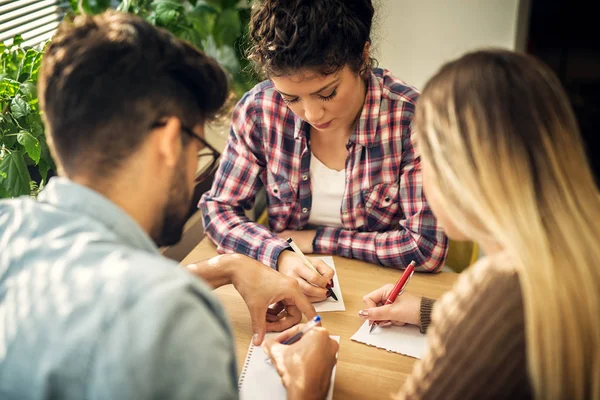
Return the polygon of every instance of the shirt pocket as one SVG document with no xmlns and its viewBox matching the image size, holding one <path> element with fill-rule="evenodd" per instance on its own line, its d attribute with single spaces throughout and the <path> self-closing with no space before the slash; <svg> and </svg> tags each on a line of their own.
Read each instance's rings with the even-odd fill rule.
<svg viewBox="0 0 600 400">
<path fill-rule="evenodd" d="M 400 207 L 399 196 L 399 183 L 383 183 L 378 184 L 371 188 L 362 191 L 363 197 L 367 229 L 369 231 L 387 231 L 392 229 L 396 225 L 399 220 L 399 212 Z"/>
<path fill-rule="evenodd" d="M 291 218 L 291 211 L 296 202 L 296 197 L 297 189 L 293 183 L 286 179 L 267 173 L 267 183 L 265 187 L 267 194 L 267 201 L 269 225 L 271 230 L 278 232 L 286 229 Z"/>
</svg>

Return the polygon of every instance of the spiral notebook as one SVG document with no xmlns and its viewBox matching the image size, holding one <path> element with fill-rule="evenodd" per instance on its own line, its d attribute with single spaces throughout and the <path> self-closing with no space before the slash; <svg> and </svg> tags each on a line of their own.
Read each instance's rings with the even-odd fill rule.
<svg viewBox="0 0 600 400">
<path fill-rule="evenodd" d="M 287 398 L 286 392 L 279 375 L 273 365 L 267 361 L 267 356 L 260 346 L 254 346 L 251 342 L 249 348 L 244 365 L 241 372 L 238 384 L 239 395 L 241 400 L 253 400 L 257 399 L 264 400 L 283 400 Z M 330 386 L 327 399 L 331 400 L 333 395 L 334 381 L 336 370 L 334 366 L 332 373 Z M 340 336 L 332 336 L 330 337 L 339 343 Z M 277 336 L 278 333 L 267 334 L 266 338 Z"/>
</svg>

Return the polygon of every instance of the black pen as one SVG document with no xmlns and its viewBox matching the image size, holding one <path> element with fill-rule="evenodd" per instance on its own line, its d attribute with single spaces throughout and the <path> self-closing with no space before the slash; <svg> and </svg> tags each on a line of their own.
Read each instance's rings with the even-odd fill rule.
<svg viewBox="0 0 600 400">
<path fill-rule="evenodd" d="M 290 237 L 289 239 L 288 237 L 287 242 L 291 247 L 294 252 L 299 255 L 305 265 L 310 268 L 318 274 L 321 275 L 319 272 L 306 257 L 300 249 L 293 241 Z M 335 301 L 339 301 L 333 290 L 331 285 L 328 283 L 326 287 L 328 291 L 328 293 Z"/>
</svg>

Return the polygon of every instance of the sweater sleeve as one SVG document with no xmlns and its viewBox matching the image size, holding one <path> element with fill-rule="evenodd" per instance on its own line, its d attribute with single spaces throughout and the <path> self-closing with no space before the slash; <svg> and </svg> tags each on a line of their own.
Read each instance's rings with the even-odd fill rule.
<svg viewBox="0 0 600 400">
<path fill-rule="evenodd" d="M 435 305 L 435 300 L 424 297 L 422 296 L 420 306 L 420 332 L 423 334 L 427 333 L 428 327 L 431 321 L 431 315 L 433 308 L 434 303 Z"/>
<path fill-rule="evenodd" d="M 454 289 L 436 303 L 428 333 L 429 349 L 424 358 L 417 363 L 401 392 L 399 398 L 406 399 L 462 399 L 501 398 L 531 398 L 526 365 L 524 313 L 518 276 L 514 271 L 492 267 L 483 259 L 480 266 L 462 275 Z M 428 302 L 421 302 L 421 312 L 428 307 Z"/>
</svg>

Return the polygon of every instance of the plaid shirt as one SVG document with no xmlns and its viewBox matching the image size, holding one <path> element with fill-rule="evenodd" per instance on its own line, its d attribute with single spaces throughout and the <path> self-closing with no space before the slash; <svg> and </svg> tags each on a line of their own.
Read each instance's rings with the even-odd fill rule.
<svg viewBox="0 0 600 400">
<path fill-rule="evenodd" d="M 414 259 L 421 271 L 437 271 L 443 264 L 447 250 L 447 240 L 424 198 L 419 158 L 415 155 L 411 125 L 418 93 L 395 78 L 386 70 L 374 69 L 370 75 L 365 103 L 356 127 L 347 145 L 348 155 L 346 162 L 346 189 L 340 209 L 343 228 L 318 227 L 313 244 L 314 253 L 332 254 L 403 269 Z M 200 203 L 206 234 L 217 244 L 219 252 L 235 252 L 247 255 L 275 268 L 279 254 L 289 246 L 265 227 L 249 220 L 243 211 L 253 206 L 257 192 L 266 187 L 269 225 L 274 232 L 307 229 L 312 202 L 310 172 L 311 153 L 309 136 L 310 126 L 294 114 L 286 105 L 269 80 L 259 84 L 242 98 L 234 110 L 230 135 L 212 189 L 201 198 Z"/>
</svg>

